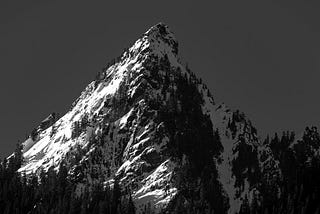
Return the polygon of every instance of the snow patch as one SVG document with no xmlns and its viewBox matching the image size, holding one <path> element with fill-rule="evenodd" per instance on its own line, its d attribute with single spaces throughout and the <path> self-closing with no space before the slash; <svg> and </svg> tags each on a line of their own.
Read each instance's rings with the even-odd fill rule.
<svg viewBox="0 0 320 214">
<path fill-rule="evenodd" d="M 171 199 L 175 196 L 177 192 L 177 188 L 173 187 L 171 182 L 172 172 L 175 166 L 173 162 L 168 159 L 160 165 L 148 176 L 141 182 L 141 187 L 133 194 L 133 198 L 138 209 L 138 213 L 141 213 L 145 206 L 151 205 L 152 208 L 154 208 L 156 213 L 157 213 L 168 204 Z"/>
</svg>

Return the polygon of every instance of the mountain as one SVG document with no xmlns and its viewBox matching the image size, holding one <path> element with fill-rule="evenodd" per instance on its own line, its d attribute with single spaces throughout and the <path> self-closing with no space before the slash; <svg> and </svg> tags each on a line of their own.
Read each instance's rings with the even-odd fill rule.
<svg viewBox="0 0 320 214">
<path fill-rule="evenodd" d="M 122 197 L 131 197 L 137 213 L 319 213 L 319 185 L 312 178 L 319 178 L 319 153 L 320 139 L 316 128 L 307 129 L 301 138 L 296 139 L 292 133 L 284 133 L 281 139 L 275 137 L 261 141 L 256 129 L 245 115 L 237 110 L 232 110 L 223 104 L 216 103 L 207 86 L 187 67 L 182 65 L 178 53 L 178 41 L 168 27 L 163 22 L 152 27 L 119 57 L 111 61 L 85 89 L 66 114 L 59 119 L 54 113 L 39 124 L 22 144 L 22 152 L 23 162 L 17 171 L 22 174 L 39 176 L 52 171 L 60 172 L 62 165 L 67 177 L 75 186 L 74 191 L 78 197 L 93 190 L 97 184 L 112 188 L 119 185 Z"/>
</svg>

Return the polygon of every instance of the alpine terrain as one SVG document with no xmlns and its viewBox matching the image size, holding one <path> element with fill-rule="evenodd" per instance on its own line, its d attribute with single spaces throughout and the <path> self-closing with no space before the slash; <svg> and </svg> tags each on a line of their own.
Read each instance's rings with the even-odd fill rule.
<svg viewBox="0 0 320 214">
<path fill-rule="evenodd" d="M 119 57 L 108 64 L 84 90 L 65 115 L 60 118 L 54 113 L 40 123 L 10 157 L 2 161 L 0 171 L 0 212 L 7 213 L 181 213 L 247 214 L 254 213 L 279 214 L 320 214 L 320 137 L 316 127 L 307 127 L 304 133 L 298 136 L 291 132 L 284 132 L 281 136 L 275 135 L 262 140 L 257 135 L 256 129 L 245 115 L 237 110 L 232 110 L 223 104 L 216 103 L 207 86 L 187 67 L 182 65 L 179 58 L 178 42 L 173 34 L 165 24 L 160 23 L 152 27 Z"/>
</svg>

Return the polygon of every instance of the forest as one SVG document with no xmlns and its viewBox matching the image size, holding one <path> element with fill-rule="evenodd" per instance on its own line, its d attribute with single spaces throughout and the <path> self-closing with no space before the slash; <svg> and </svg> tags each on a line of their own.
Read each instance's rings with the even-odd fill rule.
<svg viewBox="0 0 320 214">
<path fill-rule="evenodd" d="M 61 162 L 58 173 L 52 166 L 47 172 L 41 171 L 37 174 L 27 174 L 17 172 L 23 162 L 22 154 L 20 145 L 18 145 L 13 155 L 8 158 L 3 160 L 0 165 L 0 209 L 2 214 L 49 214 L 53 213 L 70 214 L 103 214 L 135 214 L 135 208 L 131 196 L 127 197 L 121 197 L 121 188 L 118 181 L 115 180 L 112 189 L 103 185 L 102 183 L 98 183 L 86 188 L 82 193 L 77 194 L 75 181 L 73 182 L 72 177 L 68 175 L 68 171 L 64 163 Z"/>
</svg>

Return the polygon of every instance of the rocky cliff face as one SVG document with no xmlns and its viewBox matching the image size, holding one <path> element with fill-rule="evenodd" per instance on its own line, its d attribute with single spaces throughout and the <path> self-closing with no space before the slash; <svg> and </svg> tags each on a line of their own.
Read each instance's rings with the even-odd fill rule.
<svg viewBox="0 0 320 214">
<path fill-rule="evenodd" d="M 242 212 L 246 204 L 261 204 L 263 200 L 263 188 L 275 187 L 280 189 L 279 182 L 282 176 L 279 162 L 269 145 L 259 142 L 256 130 L 246 116 L 238 111 L 232 111 L 223 104 L 216 104 L 206 85 L 187 68 L 181 65 L 178 55 L 178 42 L 166 25 L 160 23 L 152 27 L 118 58 L 111 63 L 97 76 L 96 80 L 89 84 L 67 113 L 58 120 L 46 120 L 45 125 L 38 127 L 36 133 L 30 136 L 23 144 L 24 165 L 18 171 L 27 173 L 44 171 L 53 166 L 57 171 L 62 161 L 69 168 L 69 175 L 77 184 L 78 194 L 95 183 L 102 182 L 106 185 L 112 185 L 115 179 L 119 180 L 124 193 L 131 193 L 139 213 L 144 213 L 149 207 L 157 213 L 183 205 L 191 207 L 201 213 L 217 212 L 230 214 Z"/>
</svg>

